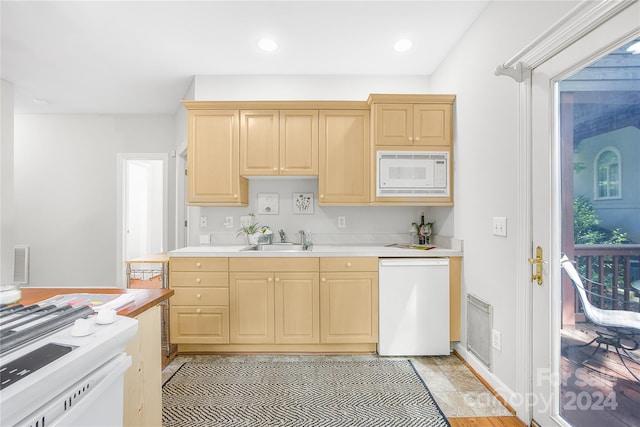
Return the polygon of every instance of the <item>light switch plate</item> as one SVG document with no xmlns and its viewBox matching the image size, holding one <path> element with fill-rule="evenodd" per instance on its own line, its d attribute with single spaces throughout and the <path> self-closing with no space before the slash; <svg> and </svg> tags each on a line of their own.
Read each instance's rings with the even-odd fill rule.
<svg viewBox="0 0 640 427">
<path fill-rule="evenodd" d="M 498 236 L 507 236 L 507 218 L 505 217 L 493 217 L 493 221 L 492 234 Z"/>
</svg>

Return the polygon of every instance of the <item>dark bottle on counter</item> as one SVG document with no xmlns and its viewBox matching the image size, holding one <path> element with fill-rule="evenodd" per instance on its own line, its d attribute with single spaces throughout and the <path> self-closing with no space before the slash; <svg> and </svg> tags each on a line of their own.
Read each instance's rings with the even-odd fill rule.
<svg viewBox="0 0 640 427">
<path fill-rule="evenodd" d="M 426 243 L 425 229 L 424 212 L 422 212 L 421 215 L 421 219 L 418 232 L 418 241 L 419 245 L 425 245 Z"/>
</svg>

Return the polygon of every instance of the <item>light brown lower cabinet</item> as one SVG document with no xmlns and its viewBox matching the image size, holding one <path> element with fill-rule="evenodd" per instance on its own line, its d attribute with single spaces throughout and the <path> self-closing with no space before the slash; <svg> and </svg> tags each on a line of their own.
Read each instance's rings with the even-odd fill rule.
<svg viewBox="0 0 640 427">
<path fill-rule="evenodd" d="M 378 258 L 321 258 L 320 270 L 321 343 L 378 343 Z"/>
<path fill-rule="evenodd" d="M 170 286 L 174 291 L 174 295 L 170 300 L 170 341 L 175 344 L 229 344 L 229 307 L 228 258 L 219 258 L 203 257 L 201 258 L 170 258 Z"/>
<path fill-rule="evenodd" d="M 240 261 L 230 260 L 230 272 L 229 276 L 230 288 L 229 304 L 230 314 L 230 344 L 319 344 L 319 297 L 318 258 L 295 259 L 279 258 L 263 258 L 249 260 L 245 258 Z"/>
<path fill-rule="evenodd" d="M 125 373 L 124 380 L 124 403 L 123 426 L 160 426 L 162 419 L 162 364 L 160 348 L 161 332 L 160 328 L 161 322 L 161 307 L 157 305 L 136 316 L 138 323 L 138 330 L 135 337 L 125 346 L 125 352 L 132 357 L 132 364 Z"/>
</svg>

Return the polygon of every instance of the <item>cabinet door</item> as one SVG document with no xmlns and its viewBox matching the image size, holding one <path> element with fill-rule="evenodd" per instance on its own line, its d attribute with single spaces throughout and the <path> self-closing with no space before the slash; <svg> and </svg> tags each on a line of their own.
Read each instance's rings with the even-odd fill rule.
<svg viewBox="0 0 640 427">
<path fill-rule="evenodd" d="M 177 344 L 225 344 L 229 343 L 229 312 L 228 307 L 224 306 L 214 307 L 210 306 L 200 307 L 180 306 L 172 305 L 170 311 L 170 342 Z"/>
<path fill-rule="evenodd" d="M 374 272 L 363 272 L 353 273 L 331 272 L 332 273 L 320 273 L 321 343 L 376 343 L 378 339 L 378 274 Z"/>
<path fill-rule="evenodd" d="M 416 104 L 413 108 L 414 113 L 413 125 L 414 145 L 418 146 L 450 146 L 452 134 L 451 125 L 451 111 L 452 109 L 450 104 Z"/>
<path fill-rule="evenodd" d="M 240 133 L 240 174 L 244 176 L 261 176 L 278 175 L 279 118 L 279 114 L 278 110 L 240 110 L 240 117 L 241 122 Z"/>
<path fill-rule="evenodd" d="M 280 110 L 280 136 L 279 159 L 279 174 L 287 176 L 318 176 L 318 110 Z"/>
<path fill-rule="evenodd" d="M 188 188 L 188 203 L 194 205 L 229 205 L 246 206 L 248 202 L 248 185 L 246 179 L 240 177 L 239 170 L 239 114 L 237 110 L 189 110 L 188 115 L 188 172 L 187 176 Z"/>
<path fill-rule="evenodd" d="M 275 273 L 275 343 L 280 344 L 319 344 L 319 283 L 318 272 L 313 273 Z"/>
<path fill-rule="evenodd" d="M 319 114 L 320 127 L 319 134 L 320 140 L 319 153 L 319 205 L 349 205 L 368 204 L 370 191 L 370 161 L 369 134 L 369 110 L 322 110 Z"/>
<path fill-rule="evenodd" d="M 236 344 L 274 344 L 274 286 L 272 273 L 230 273 L 230 342 Z"/>
<path fill-rule="evenodd" d="M 376 104 L 374 108 L 375 134 L 375 144 L 383 146 L 406 145 L 413 145 L 413 110 L 411 104 Z"/>
</svg>

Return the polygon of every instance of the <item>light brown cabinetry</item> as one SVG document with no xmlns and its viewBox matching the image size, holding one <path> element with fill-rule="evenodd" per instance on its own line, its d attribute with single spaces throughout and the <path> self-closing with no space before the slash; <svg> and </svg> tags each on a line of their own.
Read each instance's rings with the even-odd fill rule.
<svg viewBox="0 0 640 427">
<path fill-rule="evenodd" d="M 124 351 L 131 356 L 131 366 L 125 373 L 124 381 L 125 385 L 124 392 L 124 417 L 123 425 L 130 426 L 159 426 L 162 422 L 162 380 L 161 376 L 162 366 L 161 354 L 158 350 L 161 338 L 160 330 L 161 318 L 161 307 L 156 305 L 137 316 L 138 328 L 135 338 L 128 342 Z"/>
<path fill-rule="evenodd" d="M 177 344 L 204 344 L 229 343 L 229 299 L 228 258 L 188 258 L 170 258 L 170 286 L 174 291 L 174 295 L 170 301 L 170 324 L 171 342 Z"/>
<path fill-rule="evenodd" d="M 320 269 L 321 343 L 376 343 L 378 339 L 378 258 L 320 258 Z"/>
<path fill-rule="evenodd" d="M 453 127 L 452 120 L 454 95 L 409 95 L 371 94 L 368 101 L 372 109 L 372 148 L 371 159 L 372 169 L 371 190 L 373 205 L 388 206 L 453 206 L 453 200 Z M 435 195 L 427 197 L 377 196 L 378 167 L 377 156 L 378 151 L 405 151 L 431 153 L 439 155 L 444 152 L 448 154 L 448 195 Z"/>
<path fill-rule="evenodd" d="M 452 107 L 455 97 L 451 95 L 371 95 L 369 101 L 372 105 L 373 111 L 374 133 L 373 137 L 375 146 L 404 146 L 425 147 L 440 147 L 451 146 L 452 138 Z"/>
<path fill-rule="evenodd" d="M 368 110 L 321 110 L 319 114 L 320 129 L 319 134 L 319 205 L 359 205 L 368 204 L 370 200 L 370 167 L 371 157 L 369 131 L 370 123 Z"/>
<path fill-rule="evenodd" d="M 240 132 L 240 174 L 244 176 L 316 176 L 318 172 L 318 110 L 240 110 L 241 125 Z"/>
<path fill-rule="evenodd" d="M 319 305 L 318 258 L 260 258 L 250 259 L 230 258 L 230 343 L 235 344 L 313 344 L 319 343 Z"/>
<path fill-rule="evenodd" d="M 248 183 L 246 179 L 241 177 L 239 171 L 239 110 L 216 110 L 188 109 L 187 177 L 188 184 L 187 199 L 188 204 L 204 206 L 246 206 L 248 202 Z M 184 104 L 189 108 L 188 103 Z"/>
</svg>

